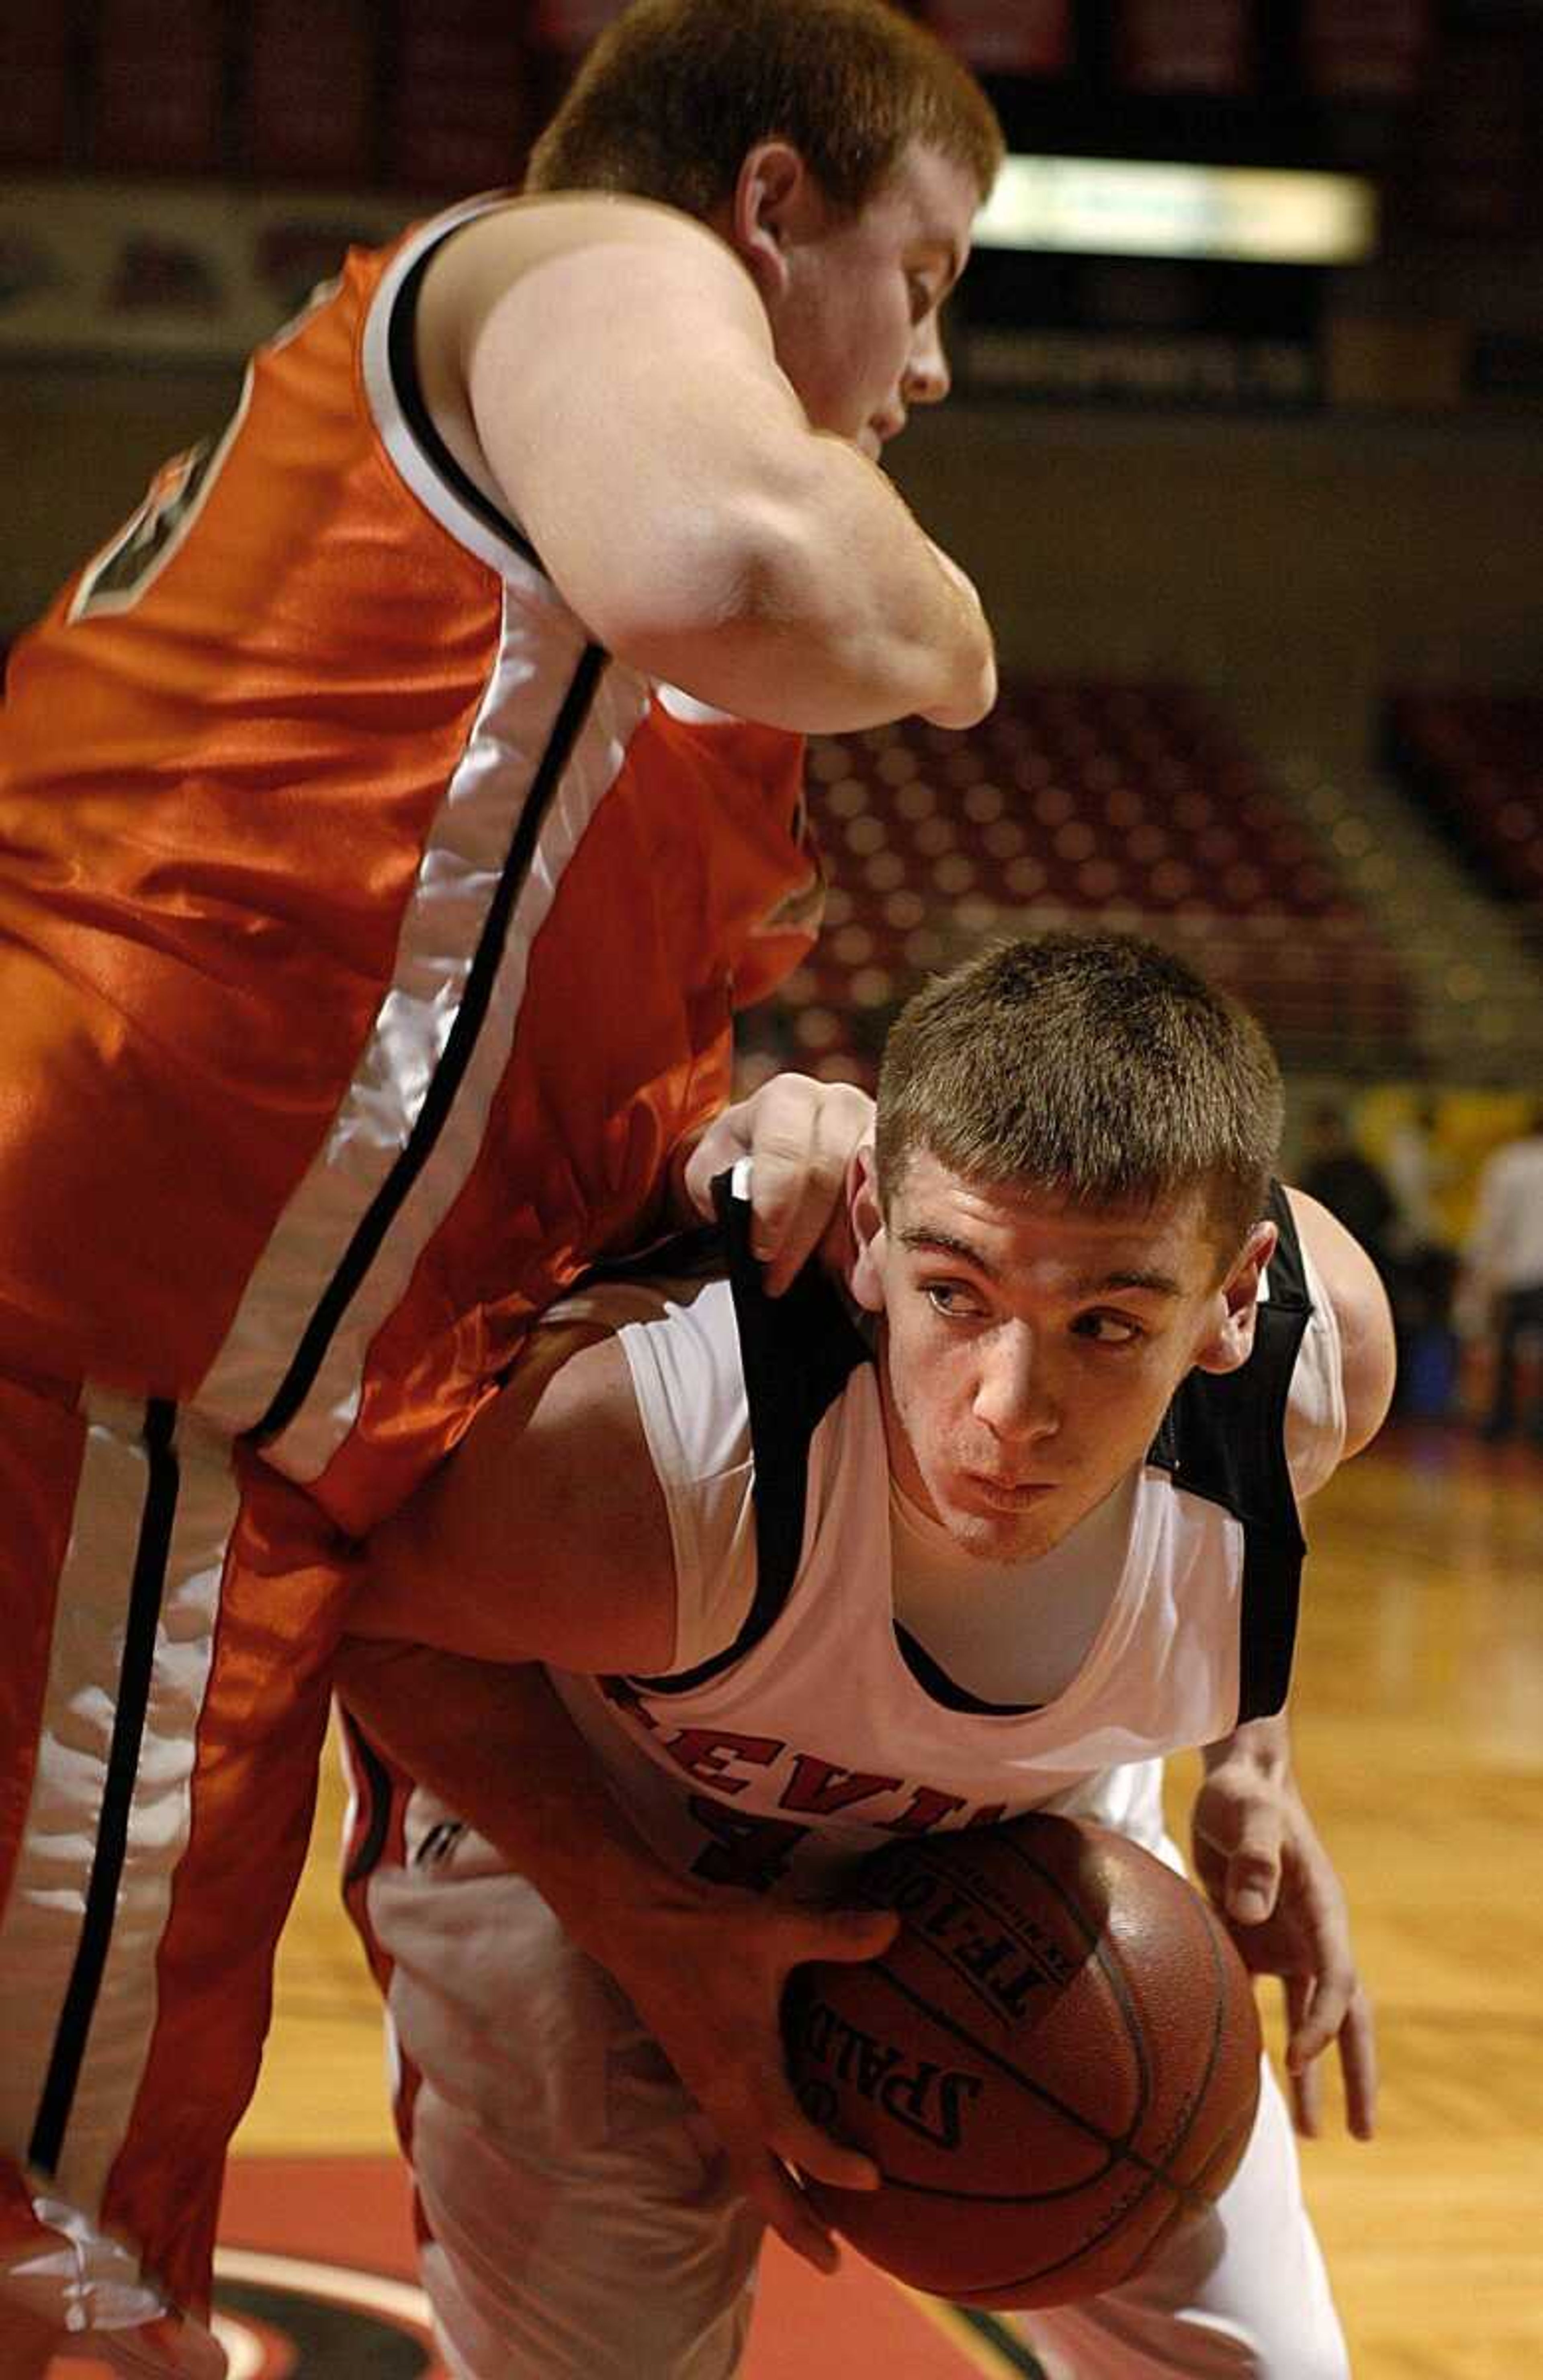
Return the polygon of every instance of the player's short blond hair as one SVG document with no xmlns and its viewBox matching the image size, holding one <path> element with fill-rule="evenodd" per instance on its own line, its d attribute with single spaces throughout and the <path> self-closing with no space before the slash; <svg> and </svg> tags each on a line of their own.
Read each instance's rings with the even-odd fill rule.
<svg viewBox="0 0 1543 2380">
<path fill-rule="evenodd" d="M 1278 1154 L 1284 1100 L 1279 1068 L 1262 1029 L 1245 1009 L 1160 947 L 1131 935 L 1059 932 L 1028 937 L 995 947 L 922 990 L 903 1009 L 887 1040 L 879 1089 L 876 1148 L 880 1190 L 888 1209 L 913 1154 L 925 1149 L 952 1171 L 982 1185 L 1023 1187 L 1091 1209 L 1148 1207 L 1193 1188 L 1204 1192 L 1210 1227 L 1227 1263 L 1262 1213 Z"/>
<path fill-rule="evenodd" d="M 971 172 L 984 200 L 1001 164 L 1004 142 L 994 112 L 974 78 L 933 36 L 883 0 L 636 0 L 594 44 L 561 106 L 531 153 L 526 186 L 534 190 L 603 188 L 650 198 L 705 218 L 731 196 L 744 158 L 759 140 L 780 137 L 796 149 L 837 209 L 856 212 L 885 181 L 912 140 L 932 145 Z"/>
</svg>

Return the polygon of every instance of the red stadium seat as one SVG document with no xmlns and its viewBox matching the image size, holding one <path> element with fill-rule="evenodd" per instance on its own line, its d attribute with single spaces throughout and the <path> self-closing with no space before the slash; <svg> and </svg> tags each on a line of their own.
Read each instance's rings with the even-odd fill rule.
<svg viewBox="0 0 1543 2380">
<path fill-rule="evenodd" d="M 376 131 L 379 100 L 371 8 L 366 0 L 255 0 L 249 12 L 246 80 L 246 162 L 249 172 L 267 179 L 367 184 L 377 178 Z"/>
<path fill-rule="evenodd" d="M 1253 760 L 1188 688 L 1076 683 L 1009 688 L 992 717 L 965 735 L 914 722 L 813 744 L 809 795 L 832 885 L 827 934 L 784 1002 L 795 1062 L 869 1079 L 886 1018 L 923 973 L 951 963 L 985 935 L 1054 922 L 1115 924 L 1170 941 L 1251 1002 L 1288 1052 L 1355 1032 L 1363 1041 L 1394 1047 L 1409 1026 L 1410 994 L 1395 958 L 1298 819 L 1274 796 Z"/>
<path fill-rule="evenodd" d="M 1493 895 L 1532 907 L 1543 900 L 1543 699 L 1477 693 L 1403 692 L 1391 698 L 1385 720 L 1384 751 L 1388 764 L 1465 864 Z"/>
<path fill-rule="evenodd" d="M 93 164 L 101 172 L 200 173 L 213 171 L 229 164 L 225 107 L 224 12 L 217 0 L 102 0 L 97 21 L 96 81 L 91 148 Z"/>
</svg>

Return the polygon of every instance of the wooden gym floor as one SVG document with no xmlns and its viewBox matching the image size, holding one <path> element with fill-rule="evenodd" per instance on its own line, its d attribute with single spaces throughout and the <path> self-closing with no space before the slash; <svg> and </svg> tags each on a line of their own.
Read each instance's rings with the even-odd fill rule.
<svg viewBox="0 0 1543 2380">
<path fill-rule="evenodd" d="M 1543 2370 L 1543 1460 L 1521 1449 L 1488 1451 L 1457 1428 L 1397 1427 L 1331 1483 L 1309 1516 L 1313 1549 L 1294 1703 L 1299 1772 L 1351 1895 L 1362 1966 L 1377 2001 L 1383 2077 L 1380 2136 L 1367 2146 L 1333 2130 L 1304 2152 L 1308 2187 L 1361 2380 L 1514 2380 Z M 403 2201 L 391 2147 L 373 1995 L 335 1900 L 332 1865 L 342 1793 L 330 1766 L 310 1864 L 282 1952 L 278 2012 L 261 2089 L 238 2142 L 224 2229 L 247 2256 L 226 2258 L 226 2303 L 261 2310 L 262 2243 L 403 2277 L 411 2273 Z M 771 2258 L 747 2380 L 844 2380 L 881 2371 L 891 2380 L 1012 2369 L 989 2341 L 945 2329 L 866 2269 L 824 2285 Z M 307 2346 L 298 2362 L 309 2380 L 413 2368 L 372 2357 L 358 2327 Z M 1173 1778 L 1175 1818 L 1186 1812 L 1191 1769 Z"/>
</svg>

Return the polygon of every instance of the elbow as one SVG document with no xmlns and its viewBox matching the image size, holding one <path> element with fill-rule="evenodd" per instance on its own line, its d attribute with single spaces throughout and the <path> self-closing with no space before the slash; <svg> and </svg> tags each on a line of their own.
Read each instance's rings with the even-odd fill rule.
<svg viewBox="0 0 1543 2380">
<path fill-rule="evenodd" d="M 1346 1429 L 1345 1456 L 1358 1452 L 1377 1436 L 1391 1410 L 1396 1381 L 1396 1362 L 1391 1320 L 1386 1330 L 1369 1334 L 1364 1345 L 1347 1353 L 1345 1378 Z"/>
<path fill-rule="evenodd" d="M 1384 1287 L 1368 1262 L 1353 1295 L 1341 1305 L 1340 1318 L 1345 1425 L 1344 1460 L 1361 1451 L 1375 1438 L 1391 1411 L 1396 1382 L 1396 1342 L 1391 1308 Z"/>
<path fill-rule="evenodd" d="M 986 713 L 995 698 L 995 670 L 990 637 L 973 589 L 944 566 L 891 494 L 853 505 L 851 475 L 860 458 L 843 454 L 833 469 L 823 454 L 818 469 L 672 520 L 666 532 L 612 571 L 583 615 L 616 659 L 734 715 L 803 733 L 847 733 L 917 711 L 942 725 L 968 726 Z M 866 501 L 871 494 L 865 465 L 857 486 Z"/>
</svg>

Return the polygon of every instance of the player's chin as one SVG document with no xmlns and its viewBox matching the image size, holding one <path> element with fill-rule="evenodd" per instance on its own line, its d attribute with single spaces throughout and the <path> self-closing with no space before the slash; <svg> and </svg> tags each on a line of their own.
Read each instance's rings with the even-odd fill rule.
<svg viewBox="0 0 1543 2380">
<path fill-rule="evenodd" d="M 958 1505 L 945 1512 L 945 1526 L 961 1551 L 976 1559 L 996 1562 L 1034 1560 L 1049 1548 L 1055 1534 L 1051 1517 L 1041 1506 L 1029 1512 L 1003 1509 L 993 1511 Z"/>
</svg>

